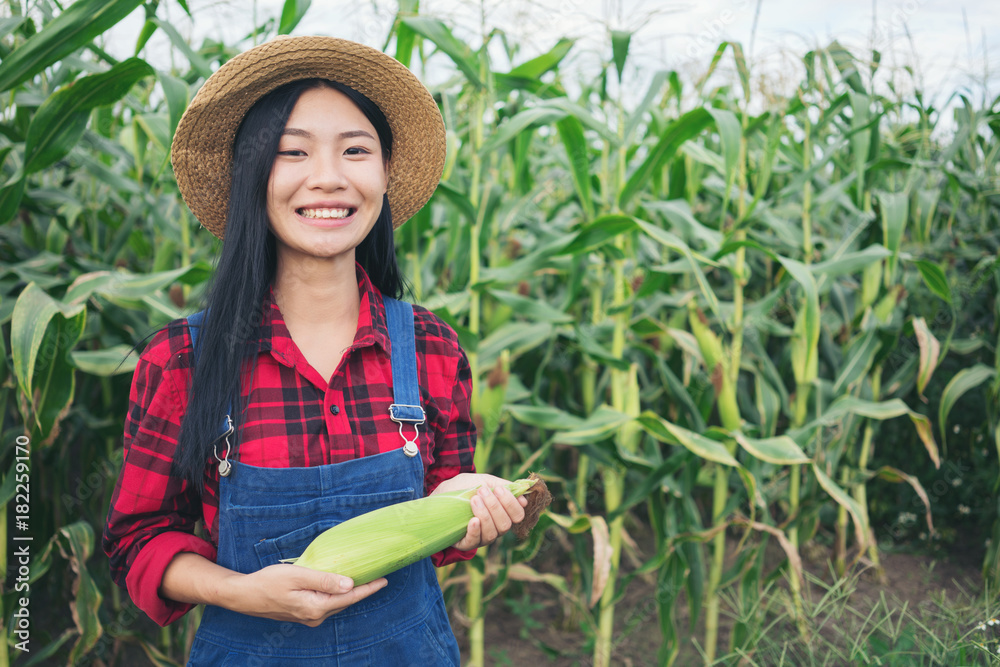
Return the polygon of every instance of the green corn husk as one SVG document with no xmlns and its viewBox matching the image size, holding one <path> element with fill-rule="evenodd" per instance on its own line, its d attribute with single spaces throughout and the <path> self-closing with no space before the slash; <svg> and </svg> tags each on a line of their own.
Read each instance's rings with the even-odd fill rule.
<svg viewBox="0 0 1000 667">
<path fill-rule="evenodd" d="M 281 561 L 349 577 L 358 585 L 370 582 L 440 551 L 458 542 L 466 533 L 469 520 L 474 517 L 470 501 L 480 487 L 465 490 L 441 493 L 415 500 L 395 504 L 360 515 L 331 528 L 316 537 L 299 557 Z M 540 478 L 533 477 L 507 483 L 505 487 L 518 497 L 532 490 L 540 482 L 544 495 L 551 499 Z M 531 529 L 542 508 L 534 512 L 526 511 L 525 524 L 533 514 Z"/>
</svg>

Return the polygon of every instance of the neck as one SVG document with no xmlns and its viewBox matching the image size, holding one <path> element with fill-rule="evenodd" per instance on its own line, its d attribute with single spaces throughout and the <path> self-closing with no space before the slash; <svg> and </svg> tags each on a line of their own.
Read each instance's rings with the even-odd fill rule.
<svg viewBox="0 0 1000 667">
<path fill-rule="evenodd" d="M 330 259 L 297 256 L 293 259 L 285 256 L 279 251 L 273 288 L 274 298 L 286 322 L 298 322 L 312 324 L 337 323 L 349 322 L 353 325 L 357 320 L 360 302 L 354 257 L 354 253 Z"/>
</svg>

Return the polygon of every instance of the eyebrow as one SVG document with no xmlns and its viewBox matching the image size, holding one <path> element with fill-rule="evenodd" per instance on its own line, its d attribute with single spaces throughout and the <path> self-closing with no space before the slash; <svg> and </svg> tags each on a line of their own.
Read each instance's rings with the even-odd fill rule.
<svg viewBox="0 0 1000 667">
<path fill-rule="evenodd" d="M 339 139 L 347 139 L 359 137 L 367 137 L 374 141 L 375 137 L 365 130 L 357 129 L 341 132 L 338 136 Z M 309 131 L 302 129 L 286 127 L 283 132 L 283 135 L 291 135 L 310 139 L 314 137 Z"/>
</svg>

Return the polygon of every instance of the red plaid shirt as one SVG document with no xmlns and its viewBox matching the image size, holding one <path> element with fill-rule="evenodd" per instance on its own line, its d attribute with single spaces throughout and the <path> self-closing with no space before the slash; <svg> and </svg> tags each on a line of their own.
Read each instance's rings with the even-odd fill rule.
<svg viewBox="0 0 1000 667">
<path fill-rule="evenodd" d="M 124 432 L 125 458 L 110 506 L 103 542 L 115 583 L 127 589 L 133 601 L 156 622 L 165 626 L 182 616 L 193 606 L 161 598 L 158 591 L 166 568 L 178 552 L 195 552 L 215 561 L 218 538 L 219 482 L 217 466 L 212 466 L 201 498 L 190 484 L 169 473 L 189 395 L 193 357 L 186 320 L 176 320 L 156 334 L 141 356 L 134 374 Z M 301 467 L 331 464 L 397 449 L 402 445 L 398 425 L 390 420 L 387 407 L 393 402 L 389 340 L 382 297 L 358 266 L 360 308 L 355 340 L 328 384 L 306 360 L 290 336 L 280 312 L 270 294 L 265 305 L 256 370 L 243 376 L 243 392 L 252 381 L 249 405 L 244 417 L 236 460 L 260 467 Z M 472 472 L 476 431 L 470 415 L 471 371 L 454 331 L 430 311 L 414 306 L 417 361 L 422 404 L 428 421 L 420 427 L 419 445 L 425 468 L 425 494 L 441 482 L 462 472 Z M 450 548 L 433 556 L 433 562 L 439 566 L 475 555 Z M 194 525 L 203 518 L 211 542 L 194 535 Z"/>
</svg>

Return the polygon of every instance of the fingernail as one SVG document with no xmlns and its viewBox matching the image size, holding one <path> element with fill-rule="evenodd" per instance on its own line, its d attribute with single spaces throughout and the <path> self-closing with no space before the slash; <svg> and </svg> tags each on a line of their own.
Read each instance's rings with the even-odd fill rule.
<svg viewBox="0 0 1000 667">
<path fill-rule="evenodd" d="M 340 586 L 342 591 L 350 591 L 353 586 L 353 581 L 348 578 L 342 578 Z"/>
</svg>

